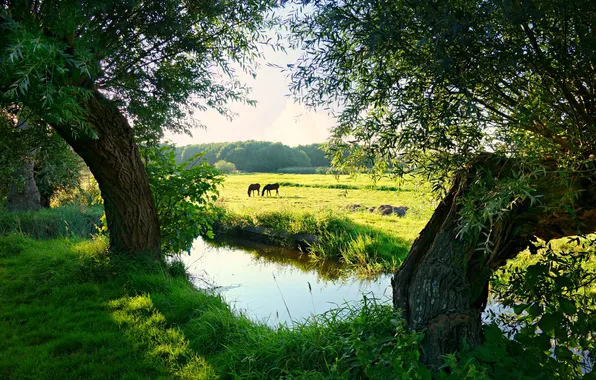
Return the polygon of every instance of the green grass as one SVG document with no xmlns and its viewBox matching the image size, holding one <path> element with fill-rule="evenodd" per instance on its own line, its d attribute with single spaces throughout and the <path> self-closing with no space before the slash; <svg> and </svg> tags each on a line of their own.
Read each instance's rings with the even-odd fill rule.
<svg viewBox="0 0 596 380">
<path fill-rule="evenodd" d="M 91 379 L 122 378 L 126 379 L 155 378 L 209 379 L 216 378 L 318 378 L 365 378 L 397 373 L 411 379 L 429 372 L 418 363 L 417 334 L 407 333 L 391 307 L 368 301 L 357 307 L 346 306 L 317 317 L 315 323 L 274 330 L 232 313 L 222 299 L 193 289 L 179 263 L 168 266 L 140 257 L 109 256 L 105 239 L 72 241 L 64 239 L 37 241 L 18 235 L 0 236 L 0 378 L 14 379 L 79 378 Z"/>
<path fill-rule="evenodd" d="M 74 236 L 83 237 L 88 237 L 98 232 L 97 226 L 101 225 L 100 219 L 103 214 L 103 206 L 77 206 L 71 205 L 48 209 L 43 209 L 39 211 L 23 212 L 9 212 L 5 210 L 0 210 L 0 235 L 14 233 L 23 234 L 35 238 L 50 238 Z"/>
<path fill-rule="evenodd" d="M 396 270 L 407 254 L 411 245 L 432 214 L 435 206 L 428 186 L 414 179 L 399 183 L 386 179 L 375 183 L 368 177 L 362 176 L 354 179 L 347 176 L 284 174 L 241 174 L 228 176 L 220 193 L 219 204 L 226 209 L 228 217 L 224 223 L 229 227 L 252 225 L 267 227 L 294 233 L 309 233 L 321 236 L 320 243 L 312 248 L 317 257 L 338 258 L 359 273 L 364 275 Z M 355 204 L 371 207 L 385 204 L 410 207 L 405 217 L 382 215 L 365 211 L 351 212 L 348 207 Z M 266 184 L 276 182 L 280 184 L 280 196 L 248 197 L 246 188 L 252 183 Z"/>
</svg>

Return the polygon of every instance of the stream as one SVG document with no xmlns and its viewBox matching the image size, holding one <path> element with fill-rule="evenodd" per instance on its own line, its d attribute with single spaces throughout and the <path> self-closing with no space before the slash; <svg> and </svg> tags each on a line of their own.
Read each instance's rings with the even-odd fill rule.
<svg viewBox="0 0 596 380">
<path fill-rule="evenodd" d="M 262 322 L 274 328 L 281 324 L 290 326 L 346 304 L 358 305 L 364 296 L 373 297 L 384 303 L 391 304 L 392 291 L 390 283 L 392 274 L 383 274 L 373 279 L 361 279 L 356 277 L 339 264 L 327 261 L 323 262 L 314 262 L 307 256 L 297 251 L 267 245 L 237 238 L 225 238 L 212 243 L 199 238 L 194 243 L 190 253 L 181 255 L 180 260 L 184 262 L 194 284 L 198 288 L 210 290 L 221 295 L 234 311 L 242 313 L 253 320 Z M 499 314 L 513 311 L 490 298 L 486 309 L 482 315 L 483 322 L 488 323 Z M 591 372 L 593 363 L 588 353 L 583 352 L 583 372 Z"/>
<path fill-rule="evenodd" d="M 275 247 L 237 238 L 221 240 L 216 243 L 207 242 L 199 238 L 195 242 L 189 254 L 181 255 L 180 259 L 184 262 L 195 285 L 200 288 L 213 288 L 235 311 L 243 313 L 251 319 L 263 322 L 274 328 L 280 324 L 291 326 L 295 320 L 299 322 L 347 303 L 359 303 L 364 295 L 377 298 L 387 303 L 391 302 L 390 274 L 381 275 L 377 278 L 364 280 L 348 275 L 346 269 L 334 262 L 315 263 L 307 256 L 297 251 Z"/>
</svg>

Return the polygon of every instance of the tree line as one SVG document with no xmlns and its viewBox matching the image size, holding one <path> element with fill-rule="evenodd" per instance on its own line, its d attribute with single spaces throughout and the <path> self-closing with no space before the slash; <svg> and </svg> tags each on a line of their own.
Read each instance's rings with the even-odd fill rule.
<svg viewBox="0 0 596 380">
<path fill-rule="evenodd" d="M 199 153 L 203 153 L 203 160 L 213 165 L 222 160 L 234 164 L 238 170 L 249 172 L 276 172 L 280 169 L 292 167 L 328 167 L 332 164 L 329 159 L 325 157 L 325 153 L 322 149 L 322 144 L 300 145 L 296 147 L 290 147 L 284 144 L 265 141 L 252 141 L 213 143 L 181 146 L 176 148 L 176 157 L 178 162 L 184 162 Z"/>
</svg>

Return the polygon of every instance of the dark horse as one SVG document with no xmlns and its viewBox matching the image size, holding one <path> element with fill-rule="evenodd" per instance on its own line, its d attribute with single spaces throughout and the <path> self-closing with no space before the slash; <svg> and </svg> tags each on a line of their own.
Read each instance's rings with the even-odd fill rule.
<svg viewBox="0 0 596 380">
<path fill-rule="evenodd" d="M 248 196 L 250 197 L 252 192 L 255 191 L 257 192 L 257 196 L 258 195 L 260 188 L 260 184 L 256 183 L 257 184 L 253 184 L 249 185 L 248 190 Z"/>
<path fill-rule="evenodd" d="M 277 195 L 279 195 L 279 190 L 278 192 L 279 186 L 278 182 L 273 184 L 268 184 L 263 187 L 262 194 L 260 195 L 264 196 L 266 190 L 269 196 L 270 194 L 271 196 L 271 190 L 275 190 Z"/>
</svg>

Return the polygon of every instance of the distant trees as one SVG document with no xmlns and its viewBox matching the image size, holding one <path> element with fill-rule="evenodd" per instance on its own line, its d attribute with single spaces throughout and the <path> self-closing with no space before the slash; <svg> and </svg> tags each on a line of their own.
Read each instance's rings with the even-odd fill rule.
<svg viewBox="0 0 596 380">
<path fill-rule="evenodd" d="M 325 154 L 321 149 L 321 144 L 311 144 L 293 148 L 283 144 L 263 141 L 243 141 L 245 142 L 215 143 L 183 146 L 176 149 L 176 157 L 179 163 L 198 153 L 204 153 L 203 159 L 215 166 L 220 160 L 233 164 L 238 170 L 250 172 L 276 172 L 280 169 L 291 167 L 325 167 L 330 166 L 330 160 L 325 158 Z"/>
<path fill-rule="evenodd" d="M 307 145 L 299 145 L 295 148 L 301 150 L 306 153 L 310 160 L 313 167 L 326 167 L 330 166 L 330 159 L 325 156 L 326 154 L 322 149 L 322 144 L 311 144 Z"/>
<path fill-rule="evenodd" d="M 232 163 L 224 160 L 218 160 L 214 165 L 215 169 L 220 172 L 222 173 L 226 173 L 227 174 L 235 172 L 237 170 L 236 166 Z"/>
</svg>

